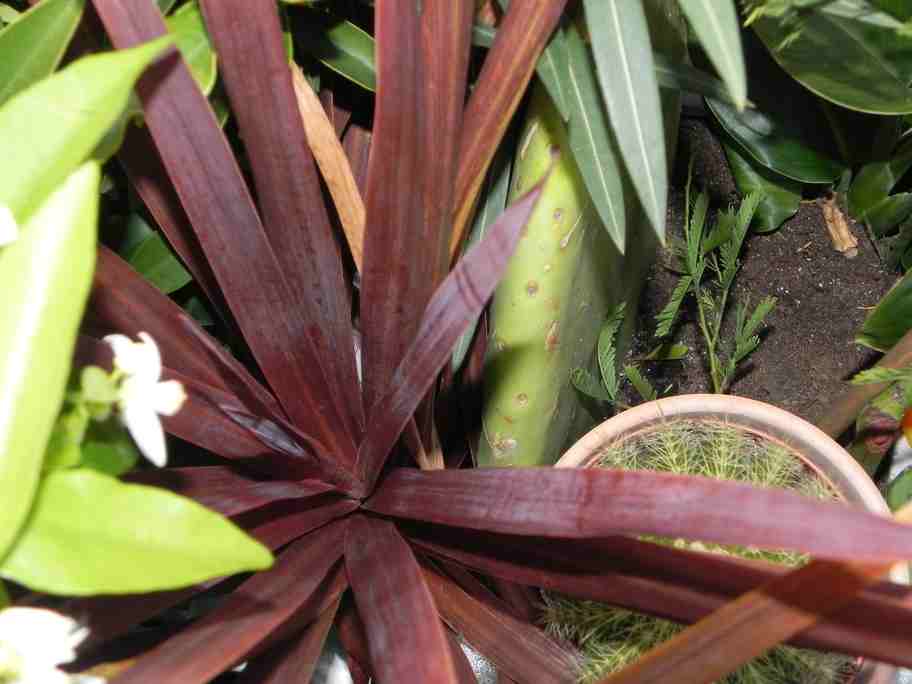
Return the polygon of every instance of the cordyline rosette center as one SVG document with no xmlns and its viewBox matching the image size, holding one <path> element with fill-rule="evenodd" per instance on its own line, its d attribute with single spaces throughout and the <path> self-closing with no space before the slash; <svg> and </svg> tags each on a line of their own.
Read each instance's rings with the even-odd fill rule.
<svg viewBox="0 0 912 684">
<path fill-rule="evenodd" d="M 884 564 L 912 556 L 912 533 L 900 524 L 844 506 L 810 501 L 793 494 L 698 478 L 596 469 L 419 469 L 413 465 L 434 429 L 452 433 L 456 414 L 433 410 L 435 386 L 460 334 L 486 305 L 546 181 L 511 206 L 478 244 L 449 268 L 452 217 L 466 213 L 506 125 L 482 126 L 481 121 L 509 121 L 532 74 L 535 59 L 564 11 L 564 1 L 513 0 L 468 103 L 464 104 L 474 1 L 375 3 L 378 87 L 365 194 L 367 210 L 358 315 L 364 380 L 356 372 L 351 290 L 301 121 L 274 0 L 202 0 L 201 4 L 256 187 L 256 203 L 209 105 L 176 53 L 161 60 L 138 83 L 146 127 L 131 130 L 119 156 L 135 188 L 179 255 L 256 368 L 250 370 L 110 250 L 100 248 L 93 298 L 80 346 L 80 359 L 96 361 L 105 353 L 101 335 L 147 332 L 160 342 L 166 377 L 181 381 L 189 394 L 184 410 L 165 421 L 168 432 L 223 459 L 223 464 L 140 473 L 134 479 L 171 488 L 223 513 L 277 553 L 274 568 L 241 581 L 212 611 L 141 657 L 114 681 L 201 683 L 246 660 L 243 682 L 306 682 L 331 624 L 337 625 L 356 677 L 369 674 L 386 683 L 473 681 L 456 632 L 517 682 L 570 682 L 577 678 L 578 655 L 534 626 L 526 588 L 537 586 L 691 622 L 782 573 L 781 569 L 639 542 L 630 535 L 682 537 L 732 544 L 795 548 L 825 558 Z M 847 615 L 803 633 L 802 644 L 884 658 L 909 659 L 910 648 L 886 652 L 891 639 L 901 639 L 912 615 L 899 601 L 902 589 L 885 583 L 854 597 Z M 96 645 L 211 585 L 142 597 L 100 598 L 74 602 L 73 612 L 86 617 Z M 93 0 L 113 45 L 123 49 L 165 33 L 155 0 Z"/>
</svg>

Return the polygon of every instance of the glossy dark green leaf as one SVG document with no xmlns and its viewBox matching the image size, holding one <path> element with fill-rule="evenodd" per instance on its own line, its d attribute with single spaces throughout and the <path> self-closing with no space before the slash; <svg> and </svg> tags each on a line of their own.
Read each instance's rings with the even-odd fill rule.
<svg viewBox="0 0 912 684">
<path fill-rule="evenodd" d="M 757 107 L 738 113 L 734 107 L 715 100 L 707 99 L 708 107 L 724 130 L 756 161 L 777 173 L 803 183 L 830 183 L 840 176 L 847 166 L 840 159 L 839 149 L 831 132 L 825 124 L 825 118 L 816 98 L 775 64 L 758 40 L 745 33 L 744 45 L 749 77 L 749 95 Z"/>
<path fill-rule="evenodd" d="M 870 4 L 904 22 L 912 20 L 912 6 L 905 0 L 869 0 Z"/>
<path fill-rule="evenodd" d="M 867 211 L 864 219 L 871 229 L 874 235 L 878 237 L 886 235 L 912 213 L 912 193 L 898 193 L 888 197 Z"/>
<path fill-rule="evenodd" d="M 686 91 L 731 104 L 737 107 L 737 103 L 733 98 L 726 86 L 721 80 L 687 63 L 675 61 L 656 51 L 653 56 L 655 61 L 656 78 L 660 88 Z M 748 100 L 746 105 L 753 106 Z"/>
<path fill-rule="evenodd" d="M 0 105 L 21 90 L 50 75 L 58 66 L 82 16 L 85 0 L 46 0 L 22 15 L 12 24 L 0 31 Z"/>
<path fill-rule="evenodd" d="M 733 0 L 679 0 L 679 5 L 684 12 L 692 29 L 708 57 L 726 85 L 730 98 L 738 109 L 744 109 L 747 101 L 747 76 L 742 51 L 737 6 Z"/>
<path fill-rule="evenodd" d="M 790 75 L 814 93 L 843 107 L 876 114 L 903 114 L 912 112 L 912 91 L 909 86 L 912 69 L 912 33 L 903 29 L 902 22 L 889 14 L 874 10 L 864 0 L 837 0 L 821 4 L 802 14 L 800 35 L 794 40 L 784 41 L 795 28 L 770 17 L 758 18 L 753 27 L 777 61 Z"/>
<path fill-rule="evenodd" d="M 912 326 L 912 272 L 908 272 L 881 300 L 868 316 L 863 325 L 860 333 L 856 339 L 858 343 L 871 347 L 880 351 L 886 351 L 896 343 Z"/>
<path fill-rule="evenodd" d="M 870 163 L 861 168 L 855 176 L 847 193 L 848 208 L 853 217 L 859 220 L 869 220 L 869 213 L 876 213 L 888 198 L 890 193 L 912 165 L 912 141 L 906 141 L 889 160 Z M 877 226 L 886 230 L 891 226 L 885 227 L 880 219 Z M 884 209 L 879 212 L 883 215 Z"/>
<path fill-rule="evenodd" d="M 192 277 L 173 253 L 160 234 L 147 226 L 140 216 L 134 215 L 131 220 L 134 224 L 138 223 L 145 227 L 146 232 L 139 242 L 122 252 L 125 259 L 132 267 L 166 294 L 170 294 L 191 282 Z"/>
<path fill-rule="evenodd" d="M 585 18 L 602 94 L 622 157 L 633 185 L 656 235 L 664 244 L 667 194 L 667 170 L 663 121 L 650 38 L 645 12 L 641 1 L 609 2 L 602 0 L 584 0 Z"/>
<path fill-rule="evenodd" d="M 616 152 L 617 147 L 599 91 L 594 64 L 577 27 L 571 24 L 566 31 L 566 44 L 568 56 L 567 75 L 570 115 L 568 130 L 569 143 L 575 160 L 593 203 L 605 228 L 618 248 L 623 252 L 626 233 L 624 194 Z"/>
<path fill-rule="evenodd" d="M 795 214 L 800 206 L 801 194 L 801 185 L 792 180 L 776 174 L 758 164 L 747 159 L 732 141 L 722 143 L 740 195 L 744 196 L 757 191 L 764 196 L 755 213 L 752 225 L 754 231 L 762 233 L 776 230 L 785 221 Z"/>
<path fill-rule="evenodd" d="M 0 560 L 4 556 L 28 514 L 37 485 L 44 452 L 59 412 L 69 374 L 73 347 L 89 289 L 94 265 L 100 172 L 96 164 L 88 163 L 72 174 L 48 199 L 21 228 L 19 239 L 0 250 L 0 290 L 3 294 L 3 305 L 0 309 L 0 501 Z"/>
<path fill-rule="evenodd" d="M 355 25 L 326 11 L 302 10 L 293 16 L 294 33 L 298 49 L 322 62 L 327 67 L 372 93 L 376 88 L 376 77 L 374 59 L 374 38 Z"/>
<path fill-rule="evenodd" d="M 159 488 L 125 483 L 91 469 L 80 468 L 51 472 L 42 482 L 33 510 L 21 534 L 0 567 L 0 575 L 38 591 L 74 595 L 135 593 L 177 588 L 244 571 L 265 569 L 273 563 L 271 553 L 225 518 L 188 499 Z"/>
</svg>

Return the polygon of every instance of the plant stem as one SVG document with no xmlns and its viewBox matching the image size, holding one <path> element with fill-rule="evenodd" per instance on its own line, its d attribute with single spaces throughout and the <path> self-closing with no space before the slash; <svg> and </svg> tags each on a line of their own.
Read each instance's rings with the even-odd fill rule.
<svg viewBox="0 0 912 684">
<path fill-rule="evenodd" d="M 697 303 L 697 307 L 701 332 L 706 340 L 710 366 L 710 372 L 713 385 L 713 390 L 716 394 L 722 392 L 718 369 L 718 362 L 715 351 L 716 343 L 715 339 L 710 332 L 707 322 L 703 303 L 699 283 L 695 282 L 693 286 L 693 290 Z"/>
</svg>

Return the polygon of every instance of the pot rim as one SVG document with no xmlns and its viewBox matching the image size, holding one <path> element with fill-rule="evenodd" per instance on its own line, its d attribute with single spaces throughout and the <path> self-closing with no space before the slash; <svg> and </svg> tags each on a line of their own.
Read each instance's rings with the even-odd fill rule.
<svg viewBox="0 0 912 684">
<path fill-rule="evenodd" d="M 767 403 L 744 397 L 714 394 L 684 394 L 653 400 L 626 410 L 602 422 L 579 439 L 560 458 L 554 467 L 591 467 L 606 447 L 673 420 L 682 419 L 718 421 L 744 430 L 787 447 L 837 490 L 849 504 L 861 506 L 877 514 L 890 515 L 890 510 L 876 486 L 864 470 L 846 450 L 815 426 L 794 414 Z M 896 668 L 891 665 L 864 661 L 852 684 L 895 681 Z M 896 565 L 889 575 L 894 582 L 909 583 L 909 573 L 906 565 Z"/>
</svg>

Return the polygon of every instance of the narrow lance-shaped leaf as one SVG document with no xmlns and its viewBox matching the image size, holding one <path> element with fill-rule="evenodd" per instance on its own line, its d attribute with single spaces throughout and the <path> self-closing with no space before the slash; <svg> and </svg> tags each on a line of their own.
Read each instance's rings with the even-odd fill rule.
<svg viewBox="0 0 912 684">
<path fill-rule="evenodd" d="M 622 2 L 604 2 L 600 0 L 584 0 L 586 22 L 603 96 L 621 153 L 635 189 L 656 234 L 663 243 L 665 235 L 665 210 L 667 199 L 667 169 L 662 114 L 647 22 L 641 0 Z"/>
<path fill-rule="evenodd" d="M 746 106 L 747 92 L 747 77 L 742 51 L 737 7 L 733 0 L 679 0 L 679 4 L 704 50 L 725 83 L 731 98 L 738 109 L 742 109 Z"/>
<path fill-rule="evenodd" d="M 169 44 L 170 39 L 165 38 L 132 50 L 84 57 L 61 71 L 25 90 L 9 100 L 0 109 L 0 130 L 5 131 L 0 141 L 0 157 L 5 161 L 0 168 L 0 205 L 7 205 L 19 221 L 23 222 L 45 197 L 75 170 L 86 158 L 124 108 L 135 81 L 142 72 Z"/>
<path fill-rule="evenodd" d="M 22 15 L 16 21 L 0 31 L 0 105 L 21 90 L 52 74 L 60 62 L 81 18 L 85 0 L 46 0 Z"/>
<path fill-rule="evenodd" d="M 0 567 L 0 574 L 34 590 L 58 594 L 77 595 L 133 593 L 178 588 L 221 576 L 269 567 L 273 559 L 268 551 L 226 519 L 185 498 L 157 488 L 126 484 L 90 469 L 52 471 L 42 481 L 33 510 L 17 541 Z"/>
<path fill-rule="evenodd" d="M 742 483 L 643 471 L 630 471 L 527 468 L 421 472 L 398 469 L 383 481 L 365 507 L 382 514 L 466 528 L 512 534 L 584 539 L 618 535 L 654 535 L 760 547 L 798 549 L 822 558 L 838 559 L 851 558 L 863 563 L 896 561 L 912 556 L 912 533 L 907 526 L 842 504 L 818 502 L 788 491 L 757 488 Z"/>
<path fill-rule="evenodd" d="M 345 561 L 359 614 L 364 622 L 374 673 L 379 682 L 426 682 L 430 684 L 456 684 L 457 679 L 449 648 L 435 605 L 413 553 L 391 522 L 358 515 L 350 522 L 345 542 Z"/>
<path fill-rule="evenodd" d="M 626 231 L 624 197 L 620 170 L 615 153 L 616 143 L 612 134 L 606 111 L 599 93 L 594 64 L 577 26 L 571 25 L 566 32 L 566 43 L 568 54 L 567 73 L 570 120 L 568 128 L 569 140 L 574 158 L 601 220 L 619 251 L 624 252 Z"/>
<path fill-rule="evenodd" d="M 426 309 L 415 340 L 400 362 L 387 393 L 376 402 L 368 433 L 359 450 L 359 467 L 369 482 L 375 480 L 403 428 L 447 360 L 456 341 L 467 325 L 481 312 L 501 277 L 523 228 L 529 220 L 548 175 L 506 211 L 480 242 L 463 257 L 440 286 Z"/>
<path fill-rule="evenodd" d="M 174 14 L 167 18 L 166 23 L 175 40 L 176 45 L 202 92 L 209 96 L 215 84 L 217 73 L 217 59 L 209 38 L 198 3 L 194 0 L 179 8 Z"/>
<path fill-rule="evenodd" d="M 95 163 L 89 163 L 74 173 L 21 228 L 19 239 L 11 245 L 0 249 L 0 287 L 5 303 L 0 309 L 0 496 L 4 502 L 0 510 L 0 561 L 4 557 L 25 519 L 37 487 L 45 446 L 57 417 L 69 375 L 71 354 L 89 290 L 94 260 L 100 171 Z"/>
</svg>

